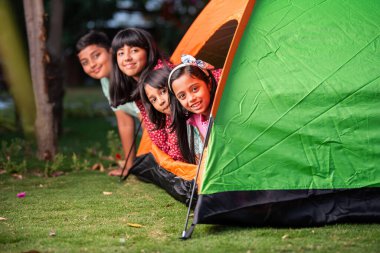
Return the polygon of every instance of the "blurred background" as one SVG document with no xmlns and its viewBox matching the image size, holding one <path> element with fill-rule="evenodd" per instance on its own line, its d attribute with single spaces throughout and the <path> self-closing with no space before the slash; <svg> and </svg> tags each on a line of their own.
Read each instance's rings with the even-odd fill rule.
<svg viewBox="0 0 380 253">
<path fill-rule="evenodd" d="M 78 86 L 94 83 L 95 81 L 85 75 L 82 70 L 75 54 L 75 44 L 78 38 L 89 30 L 94 29 L 101 30 L 107 33 L 111 38 L 121 29 L 128 27 L 136 27 L 148 30 L 155 38 L 160 48 L 166 56 L 170 56 L 189 26 L 199 13 L 208 1 L 204 0 L 93 0 L 89 1 L 75 0 L 43 0 L 46 17 L 45 17 L 48 40 L 54 41 L 51 35 L 60 37 L 58 48 L 62 62 L 62 67 L 64 82 L 65 86 Z M 9 1 L 11 0 L 1 0 L 9 3 L 11 13 L 20 32 L 23 45 L 26 50 L 28 47 L 26 33 L 23 0 Z M 8 85 L 0 69 L 0 89 L 5 90 Z M 0 55 L 0 66 L 6 60 Z"/>
<path fill-rule="evenodd" d="M 44 156 L 43 150 L 48 150 L 52 154 L 62 154 L 65 161 L 69 159 L 71 164 L 75 164 L 78 156 L 84 162 L 91 158 L 94 163 L 106 154 L 115 155 L 121 148 L 118 137 L 115 117 L 107 101 L 102 93 L 100 83 L 84 74 L 75 53 L 75 44 L 80 37 L 92 29 L 101 30 L 112 38 L 119 30 L 129 27 L 143 28 L 152 34 L 163 54 L 169 58 L 193 21 L 209 1 L 203 0 L 93 0 L 89 1 L 75 0 L 0 0 L 0 172 L 19 172 L 43 166 L 49 169 L 53 166 L 41 165 L 38 160 L 50 160 L 52 156 Z M 30 67 L 36 46 L 30 46 L 32 42 L 41 41 L 41 35 L 46 47 L 43 60 L 46 64 L 43 71 L 36 66 Z M 43 82 L 37 84 L 44 91 L 36 96 L 36 83 L 32 84 L 31 75 L 34 70 L 34 75 L 44 72 Z M 54 132 L 48 133 L 35 124 L 42 121 L 42 125 L 53 124 Z M 36 17 L 43 17 L 42 29 L 35 25 Z M 33 9 L 34 16 L 28 18 L 25 11 Z M 49 116 L 35 120 L 41 110 L 43 116 Z M 28 29 L 33 22 L 34 26 L 32 32 Z M 41 106 L 41 100 L 46 104 Z M 34 154 L 38 148 L 38 155 Z"/>
</svg>

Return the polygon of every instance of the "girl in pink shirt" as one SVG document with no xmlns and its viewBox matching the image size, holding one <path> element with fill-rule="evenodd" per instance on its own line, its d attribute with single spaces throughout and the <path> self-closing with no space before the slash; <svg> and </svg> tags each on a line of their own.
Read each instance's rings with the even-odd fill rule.
<svg viewBox="0 0 380 253">
<path fill-rule="evenodd" d="M 169 75 L 168 82 L 169 89 L 175 97 L 175 98 L 172 104 L 173 124 L 177 132 L 183 128 L 182 124 L 177 124 L 184 116 L 187 120 L 187 123 L 196 127 L 201 135 L 202 140 L 204 140 L 207 130 L 209 121 L 209 117 L 217 86 L 217 82 L 216 78 L 220 77 L 221 70 L 211 71 L 214 67 L 207 63 L 197 60 L 193 57 L 185 54 L 181 59 L 183 63 L 174 68 Z M 183 139 L 179 136 L 178 136 L 179 144 Z"/>
</svg>

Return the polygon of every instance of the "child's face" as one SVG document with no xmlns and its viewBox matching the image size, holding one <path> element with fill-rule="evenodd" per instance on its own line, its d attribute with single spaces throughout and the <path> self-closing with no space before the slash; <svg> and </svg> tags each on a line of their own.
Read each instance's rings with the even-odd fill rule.
<svg viewBox="0 0 380 253">
<path fill-rule="evenodd" d="M 78 57 L 83 69 L 86 74 L 95 79 L 100 79 L 105 77 L 109 77 L 112 67 L 111 57 L 111 53 L 106 49 L 102 47 L 95 45 L 90 45 L 85 48 L 78 53 Z"/>
<path fill-rule="evenodd" d="M 172 86 L 172 90 L 176 97 L 184 108 L 193 113 L 198 114 L 208 115 L 210 111 L 209 104 L 210 106 L 210 85 L 201 80 L 186 73 L 179 78 L 173 81 Z"/>
<path fill-rule="evenodd" d="M 155 88 L 149 85 L 150 84 L 145 84 L 144 88 L 146 95 L 148 98 L 150 102 L 156 110 L 167 115 L 170 115 L 171 111 L 170 110 L 169 96 L 167 88 Z"/>
<path fill-rule="evenodd" d="M 138 81 L 139 78 L 141 73 L 144 69 L 146 67 L 147 61 L 147 53 L 145 49 L 138 47 L 131 47 L 127 45 L 125 45 L 122 47 L 116 52 L 117 56 L 117 63 L 121 71 L 128 76 L 130 76 L 136 80 Z"/>
</svg>

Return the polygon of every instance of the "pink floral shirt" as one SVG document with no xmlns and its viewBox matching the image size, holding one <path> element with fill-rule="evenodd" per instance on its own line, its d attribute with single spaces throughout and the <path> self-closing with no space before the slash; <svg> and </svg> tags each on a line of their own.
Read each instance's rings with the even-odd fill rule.
<svg viewBox="0 0 380 253">
<path fill-rule="evenodd" d="M 223 69 L 216 69 L 211 71 L 217 83 L 219 82 L 221 76 L 222 70 Z"/>
<path fill-rule="evenodd" d="M 175 131 L 171 132 L 170 126 L 172 122 L 170 116 L 166 116 L 166 120 L 165 127 L 161 129 L 156 129 L 155 124 L 151 122 L 148 116 L 145 108 L 140 100 L 135 102 L 140 112 L 141 117 L 143 121 L 144 126 L 148 132 L 150 138 L 155 145 L 175 160 L 184 161 L 182 154 L 179 148 L 178 143 L 177 137 Z"/>
<path fill-rule="evenodd" d="M 155 124 L 151 122 L 145 108 L 140 100 L 136 101 L 137 106 L 140 111 L 140 113 L 144 126 L 148 132 L 149 136 L 152 141 L 156 146 L 175 160 L 184 161 L 182 154 L 179 148 L 178 143 L 177 137 L 175 131 L 171 132 L 170 126 L 172 123 L 170 116 L 166 116 L 166 120 L 165 127 L 161 129 L 156 129 Z M 154 69 L 158 69 L 163 67 L 164 65 L 162 60 L 158 60 L 158 62 Z M 167 61 L 166 64 L 170 67 L 174 67 L 171 63 Z"/>
</svg>

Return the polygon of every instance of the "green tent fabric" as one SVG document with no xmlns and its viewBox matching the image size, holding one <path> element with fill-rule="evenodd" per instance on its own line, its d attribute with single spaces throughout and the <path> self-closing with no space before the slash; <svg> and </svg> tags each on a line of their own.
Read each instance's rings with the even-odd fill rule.
<svg viewBox="0 0 380 253">
<path fill-rule="evenodd" d="M 368 186 L 380 186 L 380 2 L 368 1 L 298 1 L 299 4 L 290 5 L 287 1 L 258 1 L 234 59 L 212 132 L 205 181 L 202 192 L 207 194 L 221 191 L 271 189 L 305 189 L 354 188 Z M 248 177 L 250 183 L 246 184 Z"/>
<path fill-rule="evenodd" d="M 194 223 L 223 223 L 232 224 L 304 226 L 325 224 L 343 221 L 380 222 L 380 1 L 359 1 L 351 0 L 281 1 L 257 0 L 235 54 L 227 57 L 234 57 L 223 92 L 219 90 L 217 96 L 221 96 L 221 101 L 212 127 L 204 169 L 200 183 L 200 194 L 195 212 Z"/>
</svg>

